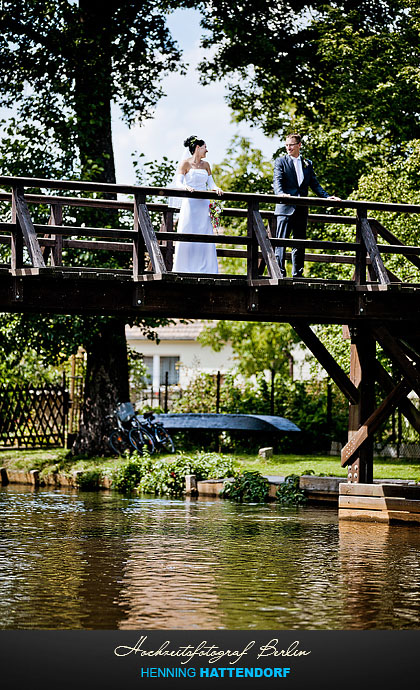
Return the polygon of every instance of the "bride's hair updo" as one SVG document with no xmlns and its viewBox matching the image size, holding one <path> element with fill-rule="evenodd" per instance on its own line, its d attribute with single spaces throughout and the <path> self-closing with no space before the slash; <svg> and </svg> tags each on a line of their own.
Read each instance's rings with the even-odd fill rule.
<svg viewBox="0 0 420 690">
<path fill-rule="evenodd" d="M 190 153 L 193 155 L 197 146 L 203 146 L 205 142 L 202 140 L 193 135 L 193 136 L 188 137 L 184 142 L 184 146 L 189 148 Z"/>
</svg>

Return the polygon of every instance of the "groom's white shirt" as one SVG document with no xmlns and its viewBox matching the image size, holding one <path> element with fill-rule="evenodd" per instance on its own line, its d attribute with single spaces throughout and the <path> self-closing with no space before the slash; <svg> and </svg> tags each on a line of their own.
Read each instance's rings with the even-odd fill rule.
<svg viewBox="0 0 420 690">
<path fill-rule="evenodd" d="M 303 181 L 304 177 L 302 163 L 302 159 L 300 155 L 297 157 L 291 156 L 289 153 L 289 155 L 292 160 L 295 167 L 295 169 L 297 177 L 298 185 L 300 186 Z"/>
</svg>

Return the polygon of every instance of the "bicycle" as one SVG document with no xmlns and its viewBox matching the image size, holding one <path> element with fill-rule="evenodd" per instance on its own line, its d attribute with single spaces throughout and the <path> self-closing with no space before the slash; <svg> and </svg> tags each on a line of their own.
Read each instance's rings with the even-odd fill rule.
<svg viewBox="0 0 420 690">
<path fill-rule="evenodd" d="M 161 449 L 171 453 L 175 453 L 175 445 L 169 433 L 164 427 L 163 423 L 159 421 L 153 422 L 155 415 L 151 412 L 145 412 L 143 416 L 144 421 L 140 420 L 140 426 L 143 432 L 151 435 L 156 449 Z"/>
<path fill-rule="evenodd" d="M 135 413 L 134 406 L 130 403 L 119 403 L 114 411 L 114 415 L 108 418 L 116 420 L 117 428 L 112 430 L 109 436 L 109 444 L 112 450 L 118 455 L 124 455 L 128 449 L 130 453 L 134 449 L 141 455 L 145 446 L 151 455 L 155 450 L 155 446 L 154 439 L 147 429 L 142 429 L 139 421 Z"/>
</svg>

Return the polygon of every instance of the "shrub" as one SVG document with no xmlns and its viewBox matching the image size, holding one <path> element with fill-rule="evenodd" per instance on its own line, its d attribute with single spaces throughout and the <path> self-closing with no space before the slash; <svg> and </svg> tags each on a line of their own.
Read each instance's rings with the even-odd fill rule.
<svg viewBox="0 0 420 690">
<path fill-rule="evenodd" d="M 150 455 L 139 456 L 135 451 L 130 460 L 118 469 L 113 476 L 112 487 L 125 493 L 135 490 L 142 493 L 150 493 L 158 495 L 180 496 L 185 490 L 185 475 L 195 474 L 198 480 L 231 476 L 236 473 L 233 458 L 224 458 L 216 453 L 202 453 L 192 456 L 181 453 L 170 459 L 151 459 Z"/>
<path fill-rule="evenodd" d="M 268 500 L 269 481 L 262 476 L 260 472 L 256 471 L 247 471 L 247 470 L 236 476 L 232 482 L 227 482 L 219 495 L 223 498 L 228 498 L 240 502 L 251 502 L 260 503 Z"/>
<path fill-rule="evenodd" d="M 276 499 L 280 504 L 287 505 L 301 505 L 307 501 L 304 491 L 300 489 L 299 484 L 300 475 L 292 474 L 286 477 L 283 483 L 279 485 L 276 494 Z M 306 473 L 313 473 L 312 470 Z"/>
</svg>

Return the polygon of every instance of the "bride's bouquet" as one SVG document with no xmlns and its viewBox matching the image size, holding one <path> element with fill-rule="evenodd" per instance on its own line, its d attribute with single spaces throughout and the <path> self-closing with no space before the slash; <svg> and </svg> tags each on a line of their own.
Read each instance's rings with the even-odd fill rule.
<svg viewBox="0 0 420 690">
<path fill-rule="evenodd" d="M 216 200 L 209 202 L 209 207 L 210 217 L 214 230 L 218 229 L 220 225 L 220 218 L 222 211 L 222 206 L 220 202 Z"/>
</svg>

